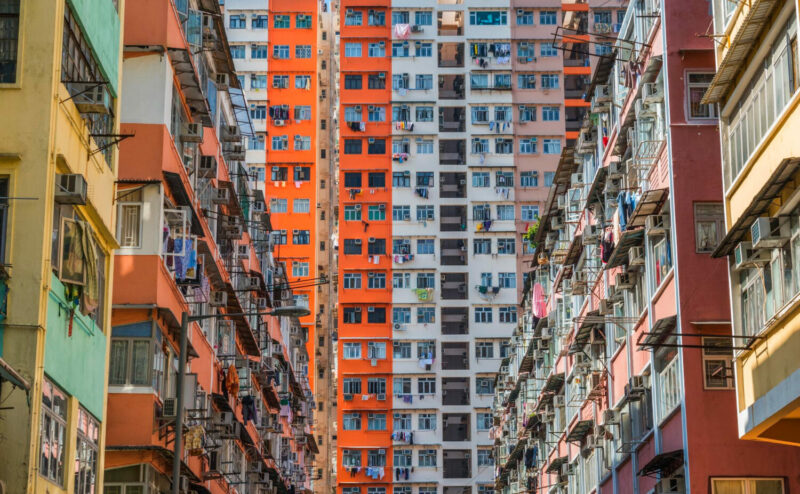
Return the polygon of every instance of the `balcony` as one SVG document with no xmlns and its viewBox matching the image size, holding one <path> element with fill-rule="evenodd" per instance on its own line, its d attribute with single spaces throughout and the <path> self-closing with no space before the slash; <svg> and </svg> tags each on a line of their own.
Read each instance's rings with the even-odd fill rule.
<svg viewBox="0 0 800 494">
<path fill-rule="evenodd" d="M 464 16 L 463 12 L 457 11 L 439 11 L 437 19 L 438 33 L 439 36 L 463 36 Z"/>
<path fill-rule="evenodd" d="M 441 333 L 444 335 L 463 335 L 469 333 L 469 309 L 466 307 L 441 307 Z"/>
<path fill-rule="evenodd" d="M 466 173 L 458 172 L 459 173 L 442 172 L 440 175 L 440 198 L 466 198 L 466 183 L 467 177 Z"/>
<path fill-rule="evenodd" d="M 443 422 L 443 441 L 452 442 L 456 441 L 467 442 L 471 440 L 470 414 L 443 414 L 442 418 Z"/>
<path fill-rule="evenodd" d="M 442 404 L 446 406 L 461 406 L 470 405 L 470 385 L 469 378 L 442 378 Z"/>
<path fill-rule="evenodd" d="M 465 266 L 468 264 L 467 255 L 467 247 L 465 239 L 440 239 L 440 245 L 441 265 L 456 265 Z"/>
<path fill-rule="evenodd" d="M 463 478 L 468 479 L 472 477 L 471 472 L 471 454 L 470 450 L 443 450 L 443 476 L 445 479 L 458 478 Z"/>
<path fill-rule="evenodd" d="M 440 206 L 439 216 L 440 218 L 440 232 L 460 232 L 465 231 L 467 226 L 466 213 L 466 206 L 456 205 Z"/>
<path fill-rule="evenodd" d="M 443 68 L 453 67 L 458 68 L 464 68 L 464 52 L 465 48 L 463 43 L 438 43 L 438 67 Z"/>
<path fill-rule="evenodd" d="M 439 107 L 439 132 L 465 132 L 466 109 L 463 107 Z"/>
<path fill-rule="evenodd" d="M 465 97 L 465 79 L 463 75 L 439 75 L 438 79 L 439 91 L 438 95 L 440 100 L 463 100 Z"/>
<path fill-rule="evenodd" d="M 440 273 L 442 289 L 441 299 L 445 300 L 465 300 L 469 297 L 467 295 L 468 273 Z"/>
<path fill-rule="evenodd" d="M 442 370 L 469 370 L 469 343 L 441 343 L 442 359 L 441 366 Z"/>
<path fill-rule="evenodd" d="M 439 139 L 439 165 L 464 165 L 466 162 L 466 141 L 462 139 L 456 140 Z"/>
</svg>

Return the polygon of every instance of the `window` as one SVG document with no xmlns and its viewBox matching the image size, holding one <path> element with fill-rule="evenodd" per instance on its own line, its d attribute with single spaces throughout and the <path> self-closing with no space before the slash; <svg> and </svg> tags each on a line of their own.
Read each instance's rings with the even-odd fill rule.
<svg viewBox="0 0 800 494">
<path fill-rule="evenodd" d="M 417 307 L 417 324 L 428 324 L 435 323 L 435 307 Z"/>
<path fill-rule="evenodd" d="M 431 255 L 435 254 L 435 244 L 434 239 L 426 238 L 428 239 L 417 239 L 417 255 Z"/>
<path fill-rule="evenodd" d="M 477 463 L 478 467 L 494 466 L 494 460 L 491 449 L 477 449 Z"/>
<path fill-rule="evenodd" d="M 517 44 L 517 56 L 521 58 L 530 58 L 535 57 L 535 43 L 531 42 L 521 42 Z"/>
<path fill-rule="evenodd" d="M 309 276 L 309 262 L 293 261 L 292 264 L 292 277 L 305 277 Z"/>
<path fill-rule="evenodd" d="M 493 349 L 494 351 L 494 346 L 493 342 L 480 341 L 475 343 L 475 349 L 476 359 L 487 359 L 494 357 Z"/>
<path fill-rule="evenodd" d="M 433 154 L 434 150 L 433 139 L 416 139 L 416 154 Z"/>
<path fill-rule="evenodd" d="M 312 50 L 311 45 L 295 45 L 295 57 L 299 59 L 307 59 L 311 58 Z"/>
<path fill-rule="evenodd" d="M 733 360 L 730 339 L 724 338 L 705 337 L 702 342 L 703 346 L 702 352 L 703 356 L 703 361 L 704 383 L 706 389 L 733 389 Z"/>
<path fill-rule="evenodd" d="M 415 77 L 415 88 L 419 90 L 429 90 L 433 88 L 433 78 L 432 74 L 417 74 Z"/>
<path fill-rule="evenodd" d="M 267 109 L 266 105 L 250 105 L 250 115 L 251 119 L 258 120 L 265 120 L 267 116 Z"/>
<path fill-rule="evenodd" d="M 654 287 L 659 287 L 671 270 L 672 266 L 672 257 L 669 238 L 667 235 L 662 237 L 657 238 L 652 248 L 652 252 L 651 261 L 653 265 L 652 272 Z"/>
<path fill-rule="evenodd" d="M 511 238 L 497 238 L 497 254 L 515 254 L 516 248 L 515 250 L 516 244 L 515 239 Z"/>
<path fill-rule="evenodd" d="M 392 79 L 392 89 L 395 90 L 405 89 L 409 89 L 409 81 L 408 74 L 393 74 Z"/>
<path fill-rule="evenodd" d="M 368 89 L 385 89 L 386 85 L 386 80 L 385 73 L 381 73 L 377 74 L 368 74 Z"/>
<path fill-rule="evenodd" d="M 343 344 L 343 359 L 361 359 L 361 343 L 355 342 L 347 342 Z"/>
<path fill-rule="evenodd" d="M 418 417 L 418 426 L 419 430 L 436 430 L 436 413 L 420 413 Z"/>
<path fill-rule="evenodd" d="M 410 206 L 406 205 L 394 205 L 392 212 L 392 217 L 393 221 L 406 221 L 410 220 Z"/>
<path fill-rule="evenodd" d="M 296 27 L 300 29 L 310 29 L 312 26 L 312 20 L 311 15 L 305 14 L 298 14 L 296 17 Z"/>
<path fill-rule="evenodd" d="M 290 15 L 275 15 L 273 19 L 273 27 L 277 29 L 290 29 Z"/>
<path fill-rule="evenodd" d="M 368 378 L 367 394 L 386 394 L 386 378 Z"/>
<path fill-rule="evenodd" d="M 540 78 L 541 82 L 542 89 L 555 89 L 559 88 L 559 74 L 541 74 Z"/>
<path fill-rule="evenodd" d="M 117 193 L 118 213 L 117 236 L 120 247 L 137 248 L 141 247 L 142 215 L 143 199 L 142 188 L 131 190 L 121 190 Z M 2 194 L 7 195 L 7 180 L 2 180 L 0 186 L 3 190 Z M 5 218 L 3 217 L 1 222 L 5 223 Z M 4 227 L 0 233 L 5 233 Z M 3 208 L 4 215 L 6 208 Z"/>
<path fill-rule="evenodd" d="M 428 272 L 421 272 L 417 273 L 417 277 L 416 282 L 417 288 L 431 288 L 431 289 L 435 288 L 435 274 Z"/>
<path fill-rule="evenodd" d="M 382 307 L 369 307 L 368 310 L 367 322 L 373 324 L 378 324 L 386 322 L 386 309 Z"/>
<path fill-rule="evenodd" d="M 394 307 L 392 316 L 394 324 L 409 324 L 411 320 L 411 313 L 410 308 L 406 307 Z M 403 273 L 395 273 L 395 275 L 401 274 Z M 406 286 L 402 288 L 408 288 Z M 395 280 L 398 278 L 394 278 Z"/>
<path fill-rule="evenodd" d="M 714 73 L 687 73 L 687 93 L 688 101 L 689 119 L 717 119 L 717 113 L 716 105 L 712 104 L 701 104 L 701 101 L 711 82 L 714 77 Z"/>
<path fill-rule="evenodd" d="M 394 459 L 393 468 L 412 468 L 412 454 L 410 449 L 395 449 L 393 454 Z M 396 431 L 398 429 L 395 427 Z"/>
<path fill-rule="evenodd" d="M 229 29 L 242 29 L 246 28 L 246 16 L 242 14 L 243 15 L 239 15 L 231 16 L 229 20 Z"/>
<path fill-rule="evenodd" d="M 504 323 L 517 323 L 517 312 L 516 307 L 512 306 L 508 306 L 504 307 L 499 307 L 499 322 Z M 514 279 L 513 283 L 515 288 L 516 283 Z M 513 276 L 513 273 L 507 273 L 510 274 Z"/>
<path fill-rule="evenodd" d="M 406 342 L 395 341 L 393 344 L 393 359 L 411 359 L 411 342 Z M 410 382 L 409 385 L 410 388 Z"/>
<path fill-rule="evenodd" d="M 362 388 L 362 382 L 360 378 L 343 378 L 343 394 L 361 394 Z"/>
<path fill-rule="evenodd" d="M 251 89 L 266 89 L 267 85 L 267 76 L 262 74 L 251 74 L 250 81 L 250 85 Z"/>
<path fill-rule="evenodd" d="M 432 11 L 416 11 L 415 14 L 415 24 L 421 26 L 429 26 L 433 24 L 432 20 L 433 14 L 432 16 Z"/>
<path fill-rule="evenodd" d="M 745 478 L 739 479 L 724 478 L 726 479 L 711 479 L 712 494 L 784 494 L 784 490 L 783 479 L 769 479 L 765 478 L 749 479 Z"/>
<path fill-rule="evenodd" d="M 514 220 L 514 205 L 496 205 L 497 216 L 497 220 Z"/>
<path fill-rule="evenodd" d="M 361 286 L 362 277 L 361 273 L 343 273 L 343 289 L 360 289 L 362 285 Z"/>
<path fill-rule="evenodd" d="M 416 208 L 416 217 L 417 221 L 431 221 L 435 219 L 435 210 L 433 205 L 418 205 Z"/>
<path fill-rule="evenodd" d="M 361 75 L 345 75 L 344 89 L 362 89 L 362 83 L 363 79 Z"/>
<path fill-rule="evenodd" d="M 276 245 L 287 245 L 287 230 L 278 230 L 271 233 L 273 243 Z"/>
<path fill-rule="evenodd" d="M 473 172 L 472 177 L 472 187 L 490 187 L 490 174 L 487 172 Z"/>
<path fill-rule="evenodd" d="M 296 105 L 294 109 L 294 117 L 297 122 L 299 122 L 311 120 L 312 116 L 311 110 L 311 106 L 307 105 Z"/>
<path fill-rule="evenodd" d="M 539 209 L 538 205 L 521 205 L 521 219 L 524 221 L 535 221 L 539 216 Z"/>
<path fill-rule="evenodd" d="M 386 56 L 385 43 L 383 42 L 379 42 L 375 43 L 368 43 L 368 57 L 381 58 Z"/>
<path fill-rule="evenodd" d="M 310 213 L 310 199 L 293 199 L 293 209 L 294 213 Z"/>
<path fill-rule="evenodd" d="M 491 377 L 476 377 L 476 394 L 483 395 L 490 395 L 494 394 L 494 386 L 495 380 Z"/>
<path fill-rule="evenodd" d="M 266 44 L 252 44 L 251 47 L 251 59 L 267 59 L 268 48 Z"/>
<path fill-rule="evenodd" d="M 409 24 L 410 15 L 408 11 L 392 11 L 392 25 L 403 24 Z"/>
<path fill-rule="evenodd" d="M 75 464 L 75 477 L 74 492 L 81 494 L 95 494 L 95 482 L 98 464 L 99 422 L 82 407 L 79 407 L 78 414 L 78 422 L 76 443 Z"/>
<path fill-rule="evenodd" d="M 344 154 L 362 154 L 362 140 L 358 139 L 344 139 Z"/>
<path fill-rule="evenodd" d="M 361 430 L 361 414 L 357 412 L 352 413 L 343 413 L 343 430 Z"/>
<path fill-rule="evenodd" d="M 488 287 L 492 286 L 492 273 L 490 272 L 482 272 L 480 276 L 481 280 L 481 281 L 480 285 L 484 287 Z"/>
<path fill-rule="evenodd" d="M 501 358 L 505 358 L 509 356 L 510 350 L 510 343 L 506 341 L 507 342 L 501 342 L 500 345 L 500 353 L 499 357 Z"/>
<path fill-rule="evenodd" d="M 498 275 L 499 284 L 500 288 L 516 288 L 516 278 L 514 272 L 499 272 Z M 502 310 L 501 312 L 501 323 L 502 321 Z"/>
<path fill-rule="evenodd" d="M 489 106 L 472 106 L 471 109 L 472 124 L 488 123 L 489 119 Z"/>
<path fill-rule="evenodd" d="M 232 59 L 244 59 L 246 56 L 246 49 L 244 45 L 230 45 L 231 54 Z"/>
<path fill-rule="evenodd" d="M 436 379 L 432 377 L 430 378 L 419 378 L 417 383 L 418 385 L 418 394 L 423 395 L 434 395 L 436 392 Z"/>
<path fill-rule="evenodd" d="M 368 10 L 368 26 L 386 26 L 386 15 L 384 11 Z"/>
<path fill-rule="evenodd" d="M 534 25 L 534 18 L 533 11 L 527 10 L 518 10 L 516 16 L 516 21 L 517 25 Z"/>
<path fill-rule="evenodd" d="M 310 230 L 293 230 L 293 239 L 292 241 L 294 245 L 308 245 L 310 242 Z"/>
<path fill-rule="evenodd" d="M 361 467 L 361 450 L 346 449 L 342 449 L 342 462 L 343 466 L 348 467 Z M 343 494 L 360 494 L 360 488 L 356 487 L 344 487 L 343 490 Z"/>
<path fill-rule="evenodd" d="M 420 449 L 418 455 L 418 467 L 437 467 L 437 453 L 435 449 Z"/>
<path fill-rule="evenodd" d="M 289 49 L 289 45 L 273 45 L 273 58 L 278 59 L 289 59 L 289 55 L 290 51 Z"/>
<path fill-rule="evenodd" d="M 489 83 L 489 74 L 481 73 L 470 73 L 470 87 L 473 89 L 486 89 L 490 88 Z"/>
<path fill-rule="evenodd" d="M 489 204 L 478 204 L 473 206 L 473 220 L 480 221 L 484 221 L 491 220 L 491 208 Z"/>
<path fill-rule="evenodd" d="M 544 172 L 544 187 L 548 187 L 552 186 L 554 180 L 555 172 Z"/>
<path fill-rule="evenodd" d="M 252 20 L 252 29 L 268 29 L 268 16 L 265 14 L 254 14 Z"/>
<path fill-rule="evenodd" d="M 507 12 L 498 10 L 499 11 L 470 11 L 469 15 L 470 25 L 496 25 L 507 25 Z"/>
<path fill-rule="evenodd" d="M 368 208 L 368 219 L 371 221 L 382 221 L 386 219 L 385 207 L 384 203 L 379 205 L 370 205 Z"/>
<path fill-rule="evenodd" d="M 474 322 L 479 323 L 492 323 L 492 307 L 475 307 L 474 312 Z"/>
<path fill-rule="evenodd" d="M 373 155 L 378 154 L 386 154 L 386 140 L 384 139 L 370 138 L 368 144 L 368 153 Z"/>
<path fill-rule="evenodd" d="M 416 109 L 416 122 L 433 122 L 433 106 L 417 106 Z"/>
<path fill-rule="evenodd" d="M 416 187 L 433 187 L 434 183 L 434 172 L 416 172 Z"/>
<path fill-rule="evenodd" d="M 362 44 L 359 42 L 347 42 L 345 44 L 344 57 L 362 57 Z M 358 76 L 359 80 L 361 79 L 361 76 Z"/>
<path fill-rule="evenodd" d="M 659 385 L 658 414 L 657 419 L 662 420 L 665 418 L 680 404 L 682 397 L 682 387 L 681 378 L 679 372 L 679 359 L 677 355 L 677 351 L 673 348 L 662 349 L 656 357 L 656 366 L 660 369 L 658 372 Z M 667 343 L 674 342 L 675 338 L 670 338 Z"/>
<path fill-rule="evenodd" d="M 373 122 L 382 122 L 386 121 L 386 108 L 382 106 L 370 105 L 368 108 L 368 121 Z"/>
<path fill-rule="evenodd" d="M 560 121 L 560 107 L 556 106 L 542 106 L 542 121 Z"/>
<path fill-rule="evenodd" d="M 710 253 L 715 249 L 723 235 L 724 231 L 724 216 L 722 204 L 716 203 L 695 203 L 694 210 L 696 253 Z"/>
<path fill-rule="evenodd" d="M 40 455 L 39 474 L 60 486 L 64 484 L 65 453 L 67 445 L 66 421 L 67 417 L 67 395 L 62 391 L 49 379 L 45 377 L 42 384 L 42 406 L 39 457 Z"/>
<path fill-rule="evenodd" d="M 346 324 L 357 324 L 361 323 L 362 318 L 361 313 L 362 315 L 361 307 L 345 307 L 343 310 L 343 322 Z"/>
<path fill-rule="evenodd" d="M 150 338 L 151 334 L 148 332 L 140 338 L 111 338 L 111 352 L 109 376 L 109 385 L 135 385 L 146 386 L 151 384 L 150 375 L 150 356 L 153 344 Z"/>
<path fill-rule="evenodd" d="M 534 171 L 529 171 L 525 172 L 520 172 L 520 186 L 524 188 L 538 187 L 538 172 Z"/>
<path fill-rule="evenodd" d="M 415 55 L 418 57 L 432 57 L 432 43 L 417 43 L 415 46 Z"/>
<path fill-rule="evenodd" d="M 367 424 L 367 430 L 377 431 L 386 430 L 386 413 L 368 413 L 367 416 L 368 421 Z"/>
<path fill-rule="evenodd" d="M 557 25 L 557 12 L 555 11 L 544 10 L 540 12 L 540 18 L 539 23 L 542 25 Z"/>
<path fill-rule="evenodd" d="M 380 272 L 368 272 L 368 289 L 386 289 L 386 273 Z"/>
<path fill-rule="evenodd" d="M 545 57 L 553 57 L 558 56 L 559 50 L 550 42 L 547 41 L 540 43 L 540 56 Z"/>
<path fill-rule="evenodd" d="M 362 186 L 362 174 L 359 172 L 345 172 L 344 182 L 345 182 L 344 186 L 347 188 L 357 188 Z"/>
<path fill-rule="evenodd" d="M 368 175 L 368 187 L 374 187 L 378 188 L 386 186 L 385 173 L 381 172 L 369 172 Z"/>
<path fill-rule="evenodd" d="M 518 89 L 536 89 L 536 78 L 535 74 L 526 74 L 518 74 Z"/>
<path fill-rule="evenodd" d="M 489 153 L 489 143 L 488 139 L 484 138 L 473 138 L 471 142 L 471 150 L 472 154 L 484 154 Z"/>
<path fill-rule="evenodd" d="M 499 171 L 496 174 L 496 185 L 499 187 L 514 187 L 514 176 L 513 172 L 507 171 L 509 172 Z"/>
<path fill-rule="evenodd" d="M 382 467 L 386 466 L 386 457 L 385 450 L 368 450 L 367 455 L 367 465 L 370 467 Z M 370 487 L 368 490 L 368 494 L 385 494 L 385 488 L 377 488 Z M 384 491 L 383 493 L 374 491 L 369 492 L 374 489 L 380 489 Z"/>
<path fill-rule="evenodd" d="M 310 89 L 310 76 L 306 75 L 295 75 L 295 89 Z"/>
<path fill-rule="evenodd" d="M 395 255 L 405 255 L 411 253 L 411 243 L 410 239 L 406 238 L 395 238 L 392 242 L 393 245 L 392 252 Z"/>
<path fill-rule="evenodd" d="M 345 26 L 361 26 L 363 23 L 363 13 L 360 11 L 356 11 L 352 9 L 347 9 L 345 17 Z"/>
<path fill-rule="evenodd" d="M 473 254 L 491 254 L 491 239 L 473 239 Z"/>
<path fill-rule="evenodd" d="M 477 419 L 476 423 L 477 429 L 482 431 L 491 429 L 493 422 L 492 413 L 477 413 Z"/>
<path fill-rule="evenodd" d="M 559 139 L 549 138 L 551 139 L 543 139 L 543 154 L 561 154 L 561 140 Z"/>
<path fill-rule="evenodd" d="M 410 47 L 409 43 L 406 41 L 404 42 L 396 42 L 392 43 L 392 57 L 408 57 L 410 53 L 409 47 Z"/>
</svg>

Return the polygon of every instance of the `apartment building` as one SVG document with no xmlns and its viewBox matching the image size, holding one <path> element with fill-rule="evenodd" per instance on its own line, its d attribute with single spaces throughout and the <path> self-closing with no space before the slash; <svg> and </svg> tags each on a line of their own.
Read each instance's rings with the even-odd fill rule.
<svg viewBox="0 0 800 494">
<path fill-rule="evenodd" d="M 797 418 L 800 405 L 800 390 L 797 385 L 800 368 L 795 355 L 800 335 L 797 328 L 798 263 L 796 258 L 797 212 L 798 191 L 795 182 L 799 152 L 795 138 L 800 117 L 797 110 L 799 83 L 797 38 L 798 18 L 796 3 L 781 1 L 739 5 L 716 1 L 714 5 L 713 31 L 720 42 L 716 47 L 716 71 L 702 103 L 717 104 L 719 115 L 726 233 L 714 250 L 714 257 L 729 257 L 732 334 L 738 344 L 734 369 L 739 436 L 744 439 L 800 445 L 800 433 Z"/>
<path fill-rule="evenodd" d="M 56 0 L 36 2 L 8 1 L 0 3 L 0 100 L 5 118 L 0 128 L 0 272 L 0 446 L 0 491 L 19 493 L 48 492 L 95 492 L 103 486 L 103 457 L 108 417 L 105 395 L 111 309 L 110 302 L 111 273 L 115 248 L 113 194 L 117 172 L 117 143 L 122 137 L 119 130 L 121 43 L 120 11 L 125 2 L 88 2 Z"/>
<path fill-rule="evenodd" d="M 796 469 L 798 450 L 784 446 L 741 442 L 737 433 L 732 367 L 735 353 L 747 344 L 731 336 L 726 291 L 726 264 L 709 256 L 723 236 L 722 179 L 711 164 L 720 162 L 718 147 L 706 145 L 718 135 L 717 108 L 702 101 L 713 75 L 713 41 L 695 36 L 711 21 L 707 5 L 689 1 L 644 1 L 628 5 L 611 52 L 600 56 L 585 95 L 591 112 L 583 121 L 577 139 L 569 141 L 562 153 L 534 243 L 538 258 L 524 288 L 524 312 L 498 376 L 492 429 L 497 465 L 495 489 L 504 493 L 535 492 L 745 492 L 785 493 L 797 489 Z"/>
<path fill-rule="evenodd" d="M 224 11 L 224 23 L 238 80 L 247 104 L 246 110 L 249 114 L 253 127 L 253 135 L 245 138 L 246 148 L 245 155 L 248 177 L 253 187 L 263 191 L 266 174 L 267 123 L 268 113 L 268 92 L 267 73 L 269 25 L 268 18 L 268 2 L 264 0 L 228 0 L 222 7 Z"/>
<path fill-rule="evenodd" d="M 506 343 L 518 321 L 518 302 L 523 280 L 520 267 L 531 263 L 534 251 L 524 250 L 519 238 L 535 223 L 557 165 L 569 119 L 578 120 L 587 104 L 581 98 L 593 61 L 584 53 L 590 37 L 568 40 L 571 52 L 564 50 L 559 29 L 566 18 L 585 23 L 593 13 L 586 5 L 562 6 L 561 2 L 506 2 L 487 6 L 479 2 L 444 1 L 437 3 L 344 0 L 340 5 L 339 281 L 339 367 L 337 480 L 340 492 L 350 494 L 489 492 L 494 484 L 491 427 L 495 373 L 508 351 Z M 603 10 L 614 19 L 619 3 L 611 2 Z M 564 65 L 575 65 L 567 76 Z"/>
<path fill-rule="evenodd" d="M 130 2 L 125 9 L 123 76 L 121 112 L 122 132 L 132 136 L 120 148 L 119 184 L 116 196 L 119 247 L 115 260 L 110 349 L 108 438 L 105 448 L 105 493 L 166 492 L 178 484 L 179 492 L 276 493 L 311 489 L 310 468 L 317 448 L 311 431 L 314 403 L 306 373 L 306 341 L 285 273 L 274 260 L 269 235 L 271 228 L 262 192 L 249 186 L 244 138 L 255 135 L 225 32 L 223 16 L 218 1 Z"/>
</svg>

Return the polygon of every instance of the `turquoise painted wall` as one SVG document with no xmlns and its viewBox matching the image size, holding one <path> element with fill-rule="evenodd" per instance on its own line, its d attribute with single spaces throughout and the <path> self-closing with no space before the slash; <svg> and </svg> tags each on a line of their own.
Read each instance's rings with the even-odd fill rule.
<svg viewBox="0 0 800 494">
<path fill-rule="evenodd" d="M 110 82 L 110 88 L 115 97 L 118 95 L 118 82 L 120 58 L 120 39 L 121 33 L 120 18 L 111 0 L 68 0 L 73 12 L 82 28 L 84 34 L 91 46 L 100 65 L 101 70 Z"/>
<path fill-rule="evenodd" d="M 92 414 L 102 421 L 105 383 L 107 379 L 105 369 L 107 337 L 89 318 L 76 311 L 73 322 L 72 337 L 68 335 L 69 314 L 63 285 L 57 277 L 53 275 L 48 299 L 44 365 L 45 372 L 68 393 L 75 398 Z"/>
</svg>

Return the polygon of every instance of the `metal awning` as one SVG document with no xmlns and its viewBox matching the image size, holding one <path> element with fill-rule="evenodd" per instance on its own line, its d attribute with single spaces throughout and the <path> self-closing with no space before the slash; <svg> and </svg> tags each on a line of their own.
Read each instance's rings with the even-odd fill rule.
<svg viewBox="0 0 800 494">
<path fill-rule="evenodd" d="M 767 212 L 770 205 L 775 198 L 779 197 L 782 190 L 800 169 L 800 157 L 785 158 L 779 165 L 752 200 L 749 205 L 731 228 L 711 255 L 716 258 L 730 255 L 738 243 L 742 241 L 749 232 L 751 226 L 755 219 Z"/>
<path fill-rule="evenodd" d="M 204 236 L 205 234 L 203 230 L 198 216 L 186 190 L 179 174 L 165 171 L 164 176 L 166 182 L 178 206 L 187 207 L 191 213 L 191 233 L 198 236 Z"/>
<path fill-rule="evenodd" d="M 622 233 L 606 264 L 605 269 L 611 269 L 626 264 L 628 260 L 628 252 L 630 248 L 638 246 L 642 244 L 644 236 L 644 229 L 638 229 L 636 230 L 627 230 Z"/>
<path fill-rule="evenodd" d="M 553 183 L 564 184 L 569 185 L 571 179 L 571 175 L 578 169 L 579 163 L 576 162 L 574 146 L 565 146 L 561 154 L 554 177 Z"/>
<path fill-rule="evenodd" d="M 12 384 L 12 386 L 25 390 L 26 392 L 30 390 L 30 383 L 22 376 L 10 365 L 1 358 L 0 359 L 0 382 L 6 381 Z"/>
<path fill-rule="evenodd" d="M 514 449 L 509 456 L 506 462 L 506 465 L 510 465 L 516 466 L 515 464 L 520 460 L 524 452 L 526 443 L 527 443 L 527 438 L 523 438 L 518 441 Z"/>
<path fill-rule="evenodd" d="M 546 473 L 551 473 L 560 471 L 562 465 L 568 462 L 568 456 L 563 456 L 559 457 L 553 459 L 546 470 Z"/>
<path fill-rule="evenodd" d="M 595 175 L 586 198 L 588 207 L 596 203 L 602 204 L 604 201 L 603 189 L 605 185 L 608 174 L 608 167 L 599 167 Z"/>
<path fill-rule="evenodd" d="M 580 257 L 583 250 L 582 233 L 574 236 L 572 241 L 569 247 L 569 249 L 563 262 L 564 265 L 571 265 L 576 263 Z"/>
<path fill-rule="evenodd" d="M 565 378 L 565 374 L 563 373 L 554 373 L 549 376 L 548 377 L 543 387 L 542 391 L 546 393 L 549 392 L 555 392 L 559 390 L 562 386 L 564 382 Z"/>
<path fill-rule="evenodd" d="M 658 476 L 662 478 L 670 475 L 681 466 L 683 465 L 683 460 L 684 454 L 682 449 L 660 454 L 655 456 L 638 471 L 638 476 Z"/>
<path fill-rule="evenodd" d="M 718 66 L 717 71 L 709 87 L 701 101 L 702 104 L 711 104 L 721 102 L 728 93 L 732 85 L 737 81 L 737 77 L 754 46 L 758 42 L 763 29 L 770 19 L 773 11 L 776 6 L 783 3 L 776 0 L 752 0 L 749 10 L 739 26 L 724 56 Z"/>
<path fill-rule="evenodd" d="M 579 442 L 583 440 L 589 432 L 593 429 L 594 423 L 592 419 L 578 421 L 565 438 L 566 442 Z"/>
<path fill-rule="evenodd" d="M 532 371 L 533 357 L 533 350 L 534 344 L 529 344 L 525 354 L 523 357 L 519 367 L 519 373 L 528 372 Z"/>
<path fill-rule="evenodd" d="M 506 405 L 514 402 L 519 395 L 520 391 L 521 384 L 521 380 L 517 379 L 514 388 L 510 392 L 506 399 L 504 401 L 504 405 Z"/>
<path fill-rule="evenodd" d="M 206 97 L 197 76 L 197 73 L 191 53 L 185 48 L 167 48 L 168 55 L 185 100 L 191 111 L 192 117 L 199 118 L 204 127 L 211 127 L 212 123 L 209 109 Z"/>
<path fill-rule="evenodd" d="M 640 349 L 652 349 L 657 347 L 659 343 L 669 336 L 673 331 L 677 325 L 677 315 L 669 316 L 657 320 L 649 332 L 643 332 L 639 337 L 638 345 Z"/>
<path fill-rule="evenodd" d="M 603 328 L 605 324 L 605 319 L 599 315 L 599 310 L 587 312 L 585 316 L 581 319 L 575 336 L 574 341 L 582 346 L 586 344 L 592 337 L 594 329 Z M 594 333 L 595 337 L 599 335 Z"/>
<path fill-rule="evenodd" d="M 660 189 L 653 189 L 643 192 L 634 210 L 626 222 L 627 228 L 635 228 L 645 225 L 645 218 L 651 215 L 658 214 L 663 206 L 668 196 L 668 188 L 662 188 Z"/>
<path fill-rule="evenodd" d="M 605 84 L 608 80 L 616 60 L 617 52 L 615 49 L 612 53 L 608 54 L 597 62 L 591 82 L 587 89 L 587 92 L 584 98 L 584 101 L 589 102 L 593 99 L 595 86 Z"/>
</svg>

